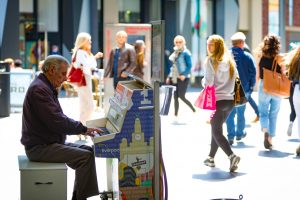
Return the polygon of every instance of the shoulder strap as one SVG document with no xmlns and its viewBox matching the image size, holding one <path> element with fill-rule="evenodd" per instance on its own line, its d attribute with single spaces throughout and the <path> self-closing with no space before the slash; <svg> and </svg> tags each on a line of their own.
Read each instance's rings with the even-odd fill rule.
<svg viewBox="0 0 300 200">
<path fill-rule="evenodd" d="M 273 60 L 272 67 L 272 71 L 276 71 L 277 61 L 277 55 L 276 55 Z"/>
<path fill-rule="evenodd" d="M 72 62 L 73 64 L 76 60 L 77 50 L 73 58 L 72 57 Z"/>
</svg>

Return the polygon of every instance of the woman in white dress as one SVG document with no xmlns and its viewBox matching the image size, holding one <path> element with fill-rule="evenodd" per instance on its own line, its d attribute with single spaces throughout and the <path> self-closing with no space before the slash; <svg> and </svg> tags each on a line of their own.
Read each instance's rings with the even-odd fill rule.
<svg viewBox="0 0 300 200">
<path fill-rule="evenodd" d="M 84 32 L 80 32 L 77 36 L 74 47 L 72 51 L 72 59 L 74 62 L 74 66 L 82 69 L 86 80 L 86 86 L 81 86 L 77 87 L 77 90 L 79 99 L 80 121 L 85 125 L 87 120 L 91 119 L 94 109 L 92 89 L 92 70 L 96 70 L 97 64 L 96 59 L 103 58 L 103 53 L 99 52 L 93 55 L 91 51 L 91 38 L 90 34 Z M 78 139 L 81 139 L 80 134 Z"/>
</svg>

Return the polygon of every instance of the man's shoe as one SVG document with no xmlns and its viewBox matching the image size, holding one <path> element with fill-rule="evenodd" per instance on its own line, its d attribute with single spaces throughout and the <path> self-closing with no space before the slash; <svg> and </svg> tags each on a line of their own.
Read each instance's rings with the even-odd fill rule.
<svg viewBox="0 0 300 200">
<path fill-rule="evenodd" d="M 251 122 L 254 123 L 255 123 L 259 121 L 259 116 L 255 116 L 257 117 Z"/>
<path fill-rule="evenodd" d="M 242 136 L 238 136 L 237 135 L 236 140 L 239 141 L 247 136 L 247 135 L 246 131 Z"/>
<path fill-rule="evenodd" d="M 287 134 L 289 136 L 293 135 L 292 134 L 293 124 L 293 122 L 290 122 L 288 127 Z"/>
<path fill-rule="evenodd" d="M 207 158 L 204 162 L 205 165 L 211 167 L 215 167 L 215 164 L 214 159 L 209 157 L 210 158 Z"/>
<path fill-rule="evenodd" d="M 230 172 L 233 172 L 237 170 L 238 168 L 237 164 L 238 165 L 240 161 L 240 157 L 233 154 L 230 156 L 229 155 L 230 163 Z"/>
<path fill-rule="evenodd" d="M 230 146 L 232 146 L 234 144 L 234 140 L 228 140 Z"/>
</svg>

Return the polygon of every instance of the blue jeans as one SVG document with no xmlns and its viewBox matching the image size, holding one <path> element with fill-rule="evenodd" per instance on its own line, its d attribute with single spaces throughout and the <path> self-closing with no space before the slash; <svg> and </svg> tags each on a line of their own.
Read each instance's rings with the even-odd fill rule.
<svg viewBox="0 0 300 200">
<path fill-rule="evenodd" d="M 255 112 L 256 115 L 259 116 L 259 112 L 258 107 L 256 103 L 252 97 L 251 94 L 253 93 L 251 92 L 247 93 L 246 92 L 246 96 L 247 98 L 249 103 Z"/>
<path fill-rule="evenodd" d="M 245 105 L 233 108 L 226 121 L 227 129 L 227 133 L 228 140 L 234 140 L 234 137 L 240 137 L 244 134 L 245 124 L 245 117 L 244 115 L 246 107 L 246 103 Z M 235 122 L 234 120 L 236 114 L 237 116 L 237 120 L 236 129 L 235 126 Z"/>
<path fill-rule="evenodd" d="M 276 126 L 277 118 L 280 108 L 281 101 L 281 97 L 274 96 L 264 92 L 263 89 L 263 80 L 261 80 L 259 84 L 258 93 L 258 106 L 260 115 L 260 122 L 262 131 L 265 132 L 267 131 L 271 137 L 274 137 L 276 132 Z"/>
</svg>

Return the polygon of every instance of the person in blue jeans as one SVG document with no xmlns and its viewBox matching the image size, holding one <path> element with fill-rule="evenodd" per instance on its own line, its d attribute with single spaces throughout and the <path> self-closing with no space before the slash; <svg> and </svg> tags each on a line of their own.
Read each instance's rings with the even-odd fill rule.
<svg viewBox="0 0 300 200">
<path fill-rule="evenodd" d="M 256 117 L 250 122 L 255 123 L 259 121 L 259 113 L 258 106 L 254 99 L 252 98 L 251 94 L 247 96 L 247 98 L 248 102 L 254 111 L 256 115 Z M 246 44 L 248 43 L 245 43 L 244 50 L 245 51 L 251 54 L 251 51 L 248 45 Z"/>
<path fill-rule="evenodd" d="M 272 69 L 273 61 L 276 60 L 277 62 L 276 68 L 276 72 L 280 73 L 284 75 L 285 73 L 285 65 L 283 65 L 283 56 L 279 55 L 280 49 L 280 40 L 278 36 L 274 35 L 266 35 L 263 41 L 258 47 L 255 51 L 258 60 L 257 71 L 257 79 L 259 80 L 258 95 L 258 104 L 260 115 L 260 119 L 261 129 L 264 134 L 264 147 L 270 150 L 273 148 L 272 139 L 276 134 L 276 129 L 277 117 L 280 109 L 281 101 L 281 97 L 276 96 L 267 93 L 263 91 L 264 80 L 263 68 L 270 70 Z"/>
<path fill-rule="evenodd" d="M 243 88 L 247 98 L 250 97 L 256 82 L 256 72 L 255 63 L 254 59 L 251 54 L 243 50 L 244 49 L 246 36 L 241 32 L 236 32 L 231 38 L 232 43 L 233 47 L 231 49 L 232 54 L 236 63 L 236 65 Z M 244 115 L 246 107 L 246 104 L 241 106 L 233 108 L 226 121 L 228 137 L 229 144 L 232 145 L 234 142 L 234 138 L 238 141 L 246 136 L 245 127 L 245 117 Z M 237 117 L 236 127 L 235 125 L 235 114 Z"/>
<path fill-rule="evenodd" d="M 255 101 L 252 97 L 251 94 L 247 97 L 248 102 L 253 109 L 256 115 L 255 119 L 251 122 L 254 123 L 255 123 L 259 121 L 259 113 L 258 106 Z"/>
</svg>

